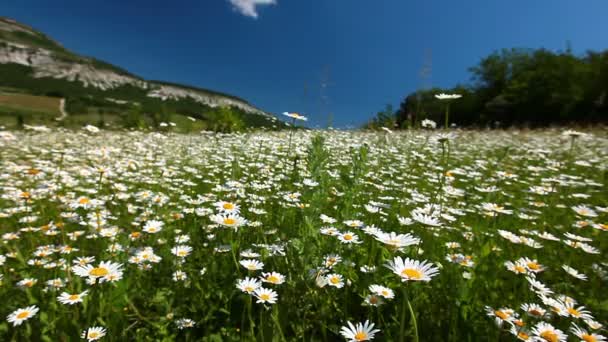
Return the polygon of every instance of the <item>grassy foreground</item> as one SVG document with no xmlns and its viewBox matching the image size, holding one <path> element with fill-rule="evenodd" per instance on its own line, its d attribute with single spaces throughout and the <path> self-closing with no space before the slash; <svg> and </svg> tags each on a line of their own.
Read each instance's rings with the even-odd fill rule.
<svg viewBox="0 0 608 342">
<path fill-rule="evenodd" d="M 582 132 L 534 131 L 364 133 L 360 132 L 294 132 L 184 135 L 178 134 L 56 131 L 44 133 L 0 132 L 0 261 L 1 341 L 75 341 L 82 336 L 92 341 L 322 341 L 354 340 L 401 341 L 600 341 L 608 318 L 608 190 L 608 143 L 606 131 Z M 367 320 L 375 326 L 354 326 Z"/>
</svg>

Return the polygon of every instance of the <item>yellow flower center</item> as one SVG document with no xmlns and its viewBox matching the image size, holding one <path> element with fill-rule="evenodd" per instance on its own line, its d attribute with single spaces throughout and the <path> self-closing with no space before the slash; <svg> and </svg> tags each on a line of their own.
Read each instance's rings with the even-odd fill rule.
<svg viewBox="0 0 608 342">
<path fill-rule="evenodd" d="M 230 203 L 225 203 L 222 205 L 223 209 L 227 210 L 231 210 L 235 208 L 234 204 Z"/>
<path fill-rule="evenodd" d="M 87 204 L 91 201 L 87 198 L 84 197 L 78 200 L 79 205 L 80 204 Z"/>
<path fill-rule="evenodd" d="M 540 269 L 540 265 L 534 262 L 528 262 L 527 264 L 528 268 L 530 268 L 532 270 L 538 270 Z"/>
<path fill-rule="evenodd" d="M 268 301 L 270 299 L 270 295 L 266 293 L 264 293 L 260 295 L 260 299 L 265 300 L 263 301 Z"/>
<path fill-rule="evenodd" d="M 494 313 L 496 316 L 504 320 L 508 319 L 510 316 L 511 315 L 505 312 L 500 310 L 496 310 Z"/>
<path fill-rule="evenodd" d="M 519 336 L 517 337 L 523 340 L 527 340 L 531 337 L 529 335 L 524 332 L 519 332 L 517 336 Z"/>
<path fill-rule="evenodd" d="M 224 218 L 223 223 L 226 225 L 234 225 L 236 222 L 237 221 L 233 218 Z"/>
<path fill-rule="evenodd" d="M 581 339 L 587 342 L 596 342 L 597 340 L 594 336 L 587 334 L 582 334 Z"/>
<path fill-rule="evenodd" d="M 420 270 L 415 269 L 407 268 L 409 269 L 404 269 L 401 273 L 401 275 L 406 277 L 410 279 L 418 280 L 422 278 L 422 272 L 418 271 Z"/>
<path fill-rule="evenodd" d="M 254 291 L 254 288 L 250 286 L 246 286 L 244 289 L 245 291 L 249 293 Z"/>
<path fill-rule="evenodd" d="M 567 310 L 569 314 L 570 314 L 575 317 L 579 317 L 580 316 L 580 312 L 573 308 L 568 308 Z"/>
<path fill-rule="evenodd" d="M 343 237 L 343 239 L 349 241 L 353 239 L 353 236 L 349 234 L 345 234 Z"/>
<path fill-rule="evenodd" d="M 277 276 L 271 275 L 268 278 L 267 276 L 267 281 L 273 283 L 277 283 L 279 282 L 279 278 Z"/>
<path fill-rule="evenodd" d="M 73 301 L 79 299 L 79 295 L 73 294 L 74 295 L 70 295 L 68 298 L 68 299 Z"/>
<path fill-rule="evenodd" d="M 542 314 L 541 312 L 535 309 L 532 309 L 528 311 L 529 313 L 530 314 L 534 316 L 541 316 Z"/>
<path fill-rule="evenodd" d="M 102 277 L 108 275 L 109 272 L 108 269 L 101 267 L 96 267 L 98 268 L 94 268 L 89 271 L 89 275 L 95 277 Z"/>
<path fill-rule="evenodd" d="M 519 273 L 526 273 L 526 271 L 524 267 L 520 265 L 517 265 L 513 268 Z"/>
<path fill-rule="evenodd" d="M 559 340 L 558 335 L 554 332 L 549 330 L 541 333 L 540 336 L 541 337 L 547 341 L 552 342 L 558 342 Z"/>
<path fill-rule="evenodd" d="M 368 339 L 368 336 L 366 332 L 360 331 L 354 335 L 354 339 L 357 341 L 364 341 Z"/>
<path fill-rule="evenodd" d="M 88 337 L 90 339 L 98 338 L 101 335 L 97 332 L 93 331 L 94 332 L 89 332 Z"/>
<path fill-rule="evenodd" d="M 28 312 L 30 311 L 24 311 L 20 313 L 15 317 L 18 319 L 24 319 L 28 317 L 30 313 Z"/>
<path fill-rule="evenodd" d="M 331 283 L 333 284 L 337 284 L 341 281 L 340 280 L 338 277 L 332 277 L 330 280 Z"/>
</svg>

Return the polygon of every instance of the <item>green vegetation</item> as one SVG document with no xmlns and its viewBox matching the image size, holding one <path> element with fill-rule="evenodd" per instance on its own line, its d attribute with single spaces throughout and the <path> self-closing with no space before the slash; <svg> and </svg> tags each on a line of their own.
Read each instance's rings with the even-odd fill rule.
<svg viewBox="0 0 608 342">
<path fill-rule="evenodd" d="M 399 128 L 418 126 L 423 119 L 430 119 L 442 124 L 446 103 L 434 97 L 438 93 L 461 94 L 462 98 L 450 102 L 450 122 L 460 126 L 497 126 L 526 125 L 535 127 L 556 124 L 564 125 L 569 123 L 588 124 L 608 121 L 608 50 L 601 52 L 589 52 L 582 56 L 576 56 L 569 51 L 561 52 L 554 52 L 543 49 L 536 50 L 524 49 L 503 49 L 482 59 L 479 64 L 469 69 L 472 77 L 472 83 L 458 86 L 448 89 L 437 88 L 420 90 L 408 95 L 402 102 L 399 109 L 387 118 L 383 113 L 385 121 L 375 125 L 386 126 L 394 119 Z"/>
<path fill-rule="evenodd" d="M 105 334 L 99 341 L 246 341 L 344 341 L 343 326 L 368 320 L 378 329 L 372 341 L 517 341 L 526 336 L 537 342 L 577 341 L 573 327 L 605 336 L 608 313 L 607 296 L 608 206 L 606 168 L 608 145 L 605 128 L 588 131 L 529 130 L 430 132 L 419 130 L 393 133 L 290 130 L 271 132 L 189 134 L 103 131 L 2 132 L 0 154 L 0 228 L 0 341 L 76 341 L 92 327 L 100 327 Z M 556 340 L 544 328 L 564 337 Z"/>
</svg>

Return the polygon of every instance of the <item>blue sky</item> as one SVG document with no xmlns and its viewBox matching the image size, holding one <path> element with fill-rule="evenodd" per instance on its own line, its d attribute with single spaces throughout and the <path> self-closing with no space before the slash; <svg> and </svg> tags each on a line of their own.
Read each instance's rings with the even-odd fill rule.
<svg viewBox="0 0 608 342">
<path fill-rule="evenodd" d="M 569 41 L 575 53 L 608 48 L 608 0 L 518 0 L 504 1 L 484 0 L 446 1 L 432 0 L 275 0 L 273 4 L 263 4 L 274 0 L 149 0 L 59 0 L 55 1 L 1 0 L 0 15 L 14 18 L 43 31 L 73 51 L 98 58 L 117 65 L 145 78 L 184 83 L 237 95 L 270 112 L 296 111 L 310 117 L 310 126 L 326 126 L 332 112 L 334 127 L 360 125 L 388 103 L 397 106 L 404 96 L 422 85 L 418 75 L 427 54 L 432 62 L 432 76 L 425 84 L 432 86 L 448 87 L 470 80 L 466 69 L 494 50 L 513 47 L 544 48 L 563 51 Z"/>
</svg>

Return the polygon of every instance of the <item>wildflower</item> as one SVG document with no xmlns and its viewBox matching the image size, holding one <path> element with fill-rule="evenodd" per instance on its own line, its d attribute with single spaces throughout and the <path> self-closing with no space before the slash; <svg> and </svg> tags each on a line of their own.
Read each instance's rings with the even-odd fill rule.
<svg viewBox="0 0 608 342">
<path fill-rule="evenodd" d="M 439 269 L 426 261 L 419 261 L 407 258 L 405 260 L 398 256 L 386 264 L 387 267 L 402 278 L 402 281 L 428 281 L 439 272 Z"/>
<path fill-rule="evenodd" d="M 146 222 L 142 230 L 147 233 L 153 234 L 157 233 L 161 231 L 164 224 L 163 222 L 155 220 L 151 220 Z"/>
<path fill-rule="evenodd" d="M 261 280 L 264 282 L 273 283 L 271 284 L 279 285 L 285 282 L 285 276 L 279 273 L 275 272 L 270 272 L 272 273 L 262 273 Z"/>
<path fill-rule="evenodd" d="M 273 290 L 260 287 L 254 291 L 254 296 L 258 299 L 255 303 L 268 303 L 272 304 L 276 303 L 276 302 L 278 298 L 278 294 Z"/>
<path fill-rule="evenodd" d="M 588 217 L 596 217 L 598 216 L 596 212 L 592 209 L 588 207 L 583 205 L 578 205 L 580 206 L 575 206 L 571 208 L 578 214 L 578 215 Z"/>
<path fill-rule="evenodd" d="M 102 261 L 97 268 L 90 265 L 78 265 L 73 267 L 72 271 L 77 275 L 84 278 L 88 278 L 93 283 L 97 281 L 102 282 L 108 281 L 113 282 L 118 280 L 122 278 L 123 273 L 122 268 L 122 264 L 112 262 L 108 261 Z"/>
<path fill-rule="evenodd" d="M 211 221 L 217 224 L 227 227 L 237 229 L 247 223 L 247 220 L 235 214 L 222 214 L 218 215 L 211 215 L 210 217 Z"/>
<path fill-rule="evenodd" d="M 534 327 L 531 332 L 536 336 L 538 341 L 557 342 L 566 342 L 567 336 L 561 330 L 554 328 L 551 324 L 544 322 L 538 322 Z"/>
<path fill-rule="evenodd" d="M 370 294 L 366 296 L 364 300 L 363 305 L 369 306 L 373 306 L 377 307 L 385 303 L 382 297 L 375 294 Z"/>
<path fill-rule="evenodd" d="M 106 335 L 106 329 L 102 327 L 96 326 L 92 327 L 88 327 L 85 331 L 84 330 L 81 336 L 83 339 L 87 339 L 89 341 L 94 341 L 98 340 Z"/>
<path fill-rule="evenodd" d="M 263 268 L 264 264 L 261 262 L 257 260 L 253 259 L 244 259 L 246 260 L 241 260 L 239 263 L 244 267 L 250 271 L 253 271 L 260 270 Z"/>
<path fill-rule="evenodd" d="M 375 324 L 368 321 L 354 325 L 350 322 L 347 322 L 348 326 L 343 326 L 340 331 L 340 334 L 344 337 L 350 342 L 356 342 L 372 340 L 376 333 L 380 332 L 380 330 L 374 328 Z"/>
<path fill-rule="evenodd" d="M 376 236 L 377 240 L 389 246 L 394 249 L 400 250 L 407 246 L 415 245 L 419 244 L 421 240 L 415 237 L 410 234 L 397 234 L 393 232 L 389 233 L 381 233 Z"/>
<path fill-rule="evenodd" d="M 326 256 L 324 262 L 325 267 L 330 269 L 332 268 L 342 260 L 341 256 L 340 256 L 336 254 L 330 254 Z"/>
<path fill-rule="evenodd" d="M 7 321 L 15 326 L 21 325 L 25 320 L 27 320 L 35 315 L 39 310 L 40 309 L 36 306 L 29 306 L 29 307 L 17 309 L 7 316 Z"/>
<path fill-rule="evenodd" d="M 371 285 L 370 284 L 369 289 L 371 292 L 383 297 L 387 299 L 393 299 L 395 295 L 393 290 L 387 287 L 386 287 L 379 285 Z"/>
<path fill-rule="evenodd" d="M 238 214 L 240 210 L 240 209 L 239 205 L 235 204 L 235 203 L 223 201 L 219 201 L 219 202 L 214 203 L 216 209 L 224 213 L 233 214 Z"/>
<path fill-rule="evenodd" d="M 342 275 L 333 273 L 334 274 L 329 274 L 325 277 L 327 285 L 332 286 L 338 288 L 342 288 L 344 285 L 343 277 Z"/>
<path fill-rule="evenodd" d="M 238 279 L 236 286 L 238 289 L 246 293 L 251 294 L 257 289 L 261 287 L 262 283 L 258 280 L 254 278 L 245 277 L 247 278 L 239 280 Z"/>
<path fill-rule="evenodd" d="M 359 244 L 363 242 L 361 241 L 360 241 L 357 235 L 351 232 L 346 232 L 338 235 L 338 239 L 343 243 L 348 244 Z"/>
<path fill-rule="evenodd" d="M 287 116 L 295 120 L 298 120 L 307 121 L 307 119 L 306 117 L 301 115 L 297 113 L 294 113 L 284 112 L 283 115 Z"/>
<path fill-rule="evenodd" d="M 88 290 L 85 290 L 85 291 L 79 294 L 70 294 L 64 291 L 61 295 L 57 297 L 58 301 L 63 304 L 72 305 L 82 302 L 84 297 L 88 294 Z"/>
<path fill-rule="evenodd" d="M 529 315 L 533 317 L 539 318 L 544 316 L 546 312 L 547 311 L 540 306 L 540 305 L 532 303 L 525 303 L 521 305 L 521 309 L 525 311 Z"/>
<path fill-rule="evenodd" d="M 173 254 L 181 258 L 186 258 L 192 251 L 192 247 L 185 245 L 177 245 L 171 249 L 172 254 Z"/>
<path fill-rule="evenodd" d="M 583 342 L 598 342 L 607 341 L 606 337 L 594 333 L 590 333 L 584 329 L 583 329 L 579 327 L 575 324 L 573 323 L 570 329 L 571 332 L 575 335 Z"/>
<path fill-rule="evenodd" d="M 486 313 L 489 317 L 494 317 L 495 319 L 496 324 L 500 327 L 504 322 L 511 323 L 516 319 L 516 314 L 513 309 L 507 308 L 501 308 L 497 310 L 495 310 L 492 308 L 488 306 L 485 307 Z"/>
<path fill-rule="evenodd" d="M 182 330 L 186 328 L 191 328 L 195 326 L 197 324 L 191 319 L 187 318 L 183 318 L 181 319 L 177 319 L 175 322 L 176 325 L 178 329 Z"/>
<path fill-rule="evenodd" d="M 562 267 L 567 273 L 576 278 L 582 280 L 586 281 L 587 280 L 587 276 L 586 275 L 579 272 L 575 269 L 567 265 L 562 265 Z"/>
<path fill-rule="evenodd" d="M 425 225 L 437 227 L 442 225 L 442 224 L 436 217 L 417 212 L 412 212 L 412 219 L 416 221 Z"/>
</svg>

